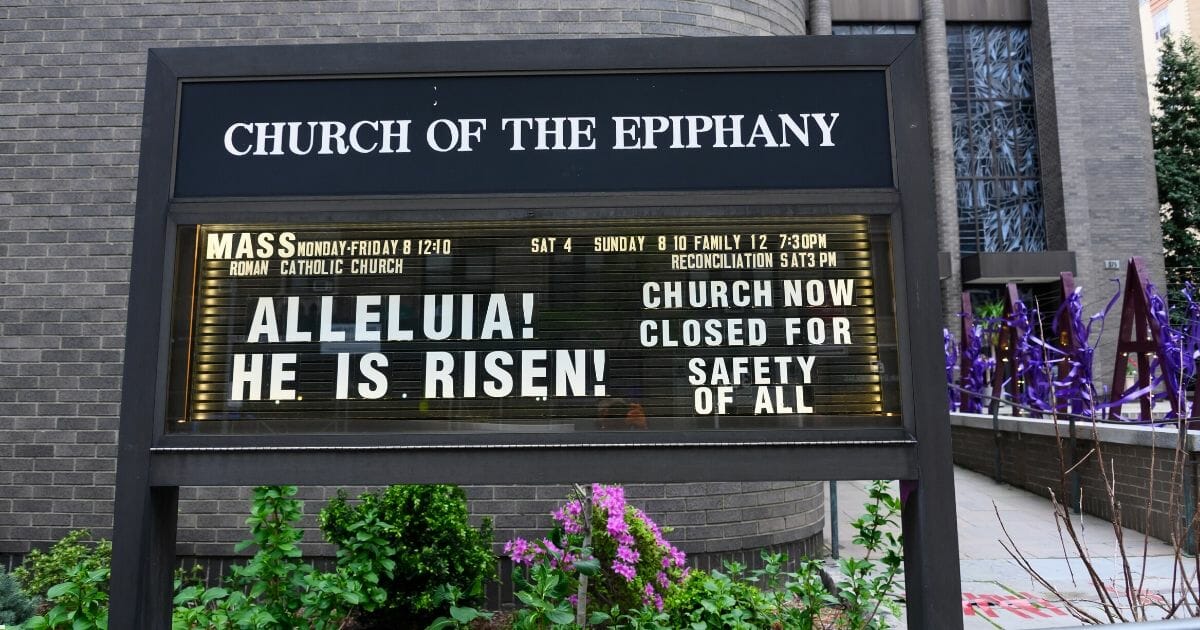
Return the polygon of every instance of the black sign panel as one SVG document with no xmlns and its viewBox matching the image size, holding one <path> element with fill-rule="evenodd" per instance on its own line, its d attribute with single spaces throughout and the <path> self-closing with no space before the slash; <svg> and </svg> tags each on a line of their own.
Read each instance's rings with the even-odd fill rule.
<svg viewBox="0 0 1200 630">
<path fill-rule="evenodd" d="M 904 507 L 910 627 L 960 620 L 949 434 L 941 353 L 937 248 L 922 47 L 914 37 L 873 36 L 625 39 L 153 49 L 149 50 L 130 286 L 114 516 L 112 627 L 146 629 L 169 625 L 179 486 L 286 484 L 693 482 L 858 479 L 918 480 Z M 510 220 L 528 203 L 528 220 Z"/>
<path fill-rule="evenodd" d="M 176 197 L 226 197 L 440 193 L 528 193 L 604 191 L 793 189 L 888 187 L 893 185 L 886 79 L 883 71 L 777 71 L 293 80 L 184 83 L 182 87 L 174 193 Z"/>
<path fill-rule="evenodd" d="M 883 228 L 860 216 L 728 221 L 700 220 L 524 224 L 260 226 L 203 226 L 187 236 L 181 287 L 177 308 L 176 362 L 169 429 L 201 432 L 318 431 L 557 431 L 637 429 L 725 429 L 883 425 L 898 411 L 894 335 L 887 276 L 888 245 Z"/>
</svg>

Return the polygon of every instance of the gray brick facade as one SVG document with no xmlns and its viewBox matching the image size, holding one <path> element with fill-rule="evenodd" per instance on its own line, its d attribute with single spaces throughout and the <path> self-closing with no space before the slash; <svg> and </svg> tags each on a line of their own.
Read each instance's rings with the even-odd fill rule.
<svg viewBox="0 0 1200 630">
<path fill-rule="evenodd" d="M 1154 165 L 1137 7 L 1131 0 L 1106 0 L 1087 2 L 1080 0 L 1035 0 L 1033 26 L 1034 60 L 1039 139 L 1050 249 L 1067 249 L 1076 252 L 1077 284 L 1085 289 L 1086 315 L 1100 311 L 1116 289 L 1112 277 L 1124 281 L 1128 258 L 1135 255 L 1145 257 L 1152 281 L 1162 293 L 1165 284 Z M 1095 356 L 1105 358 L 1097 372 L 1111 375 L 1119 313 L 1116 309 Z M 1104 270 L 1104 260 L 1120 260 L 1121 270 Z"/>
<path fill-rule="evenodd" d="M 126 297 L 146 52 L 149 47 L 613 36 L 696 36 L 804 34 L 804 0 L 647 0 L 615 3 L 596 0 L 407 0 L 191 2 L 97 2 L 32 2 L 0 7 L 0 555 L 17 556 L 82 527 L 110 537 Z M 653 516 L 674 527 L 685 549 L 698 554 L 819 539 L 822 517 L 820 483 L 655 486 L 629 489 Z M 181 489 L 180 553 L 201 556 L 222 556 L 245 537 L 246 489 L 208 487 Z M 469 488 L 474 512 L 495 516 L 497 541 L 548 525 L 549 513 L 565 494 L 565 488 Z M 315 525 L 313 513 L 335 490 L 305 487 L 301 496 L 309 501 L 308 527 Z"/>
</svg>

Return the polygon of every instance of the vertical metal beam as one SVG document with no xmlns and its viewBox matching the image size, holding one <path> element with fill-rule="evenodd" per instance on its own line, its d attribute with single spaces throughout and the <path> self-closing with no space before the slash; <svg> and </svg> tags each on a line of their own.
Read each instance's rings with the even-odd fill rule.
<svg viewBox="0 0 1200 630">
<path fill-rule="evenodd" d="M 973 362 L 968 356 L 969 340 L 973 332 L 975 323 L 970 294 L 966 292 L 961 293 L 960 334 L 959 340 L 960 348 L 959 385 L 961 389 L 959 402 L 961 410 L 968 410 L 972 397 L 970 390 L 969 378 L 973 367 Z"/>
<path fill-rule="evenodd" d="M 941 324 L 937 319 L 917 316 L 959 301 L 958 281 L 952 279 L 954 300 L 946 302 L 938 289 L 937 238 L 946 239 L 942 205 L 955 209 L 953 164 L 949 148 L 949 104 L 946 62 L 946 26 L 940 0 L 925 0 L 924 41 L 898 58 L 890 69 L 893 85 L 928 85 L 923 102 L 905 102 L 905 97 L 893 100 L 895 121 L 896 152 L 903 157 L 896 164 L 896 178 L 901 192 L 906 311 L 909 315 L 900 330 L 912 384 L 913 433 L 917 440 L 917 464 L 919 479 L 901 485 L 901 494 L 906 496 L 902 518 L 905 552 L 905 583 L 908 601 L 908 628 L 933 628 L 955 630 L 962 629 L 962 584 L 959 575 L 958 519 L 954 506 L 954 475 L 946 387 L 941 370 L 929 370 L 929 366 L 942 363 Z M 933 217 L 929 208 L 941 210 Z"/>
<path fill-rule="evenodd" d="M 839 546 L 840 534 L 840 523 L 838 505 L 838 492 L 836 480 L 830 480 L 829 485 L 830 506 L 828 516 L 831 526 L 831 541 L 830 546 L 832 559 L 836 560 L 840 559 L 840 550 Z"/>
<path fill-rule="evenodd" d="M 1003 438 L 999 424 L 999 405 L 995 405 L 992 411 L 992 424 L 994 443 L 994 481 L 998 484 L 1003 484 L 1002 459 L 1002 442 Z"/>
<path fill-rule="evenodd" d="M 177 502 L 177 488 L 153 489 L 150 484 L 150 449 L 159 415 L 156 411 L 159 379 L 159 339 L 136 331 L 160 331 L 167 209 L 175 109 L 176 77 L 152 49 L 148 55 L 139 176 L 130 278 L 130 291 L 118 445 L 109 628 L 142 629 L 169 627 Z"/>
<path fill-rule="evenodd" d="M 143 605 L 138 612 L 138 628 L 170 628 L 173 607 L 172 590 L 177 528 L 178 487 L 158 487 L 151 489 L 147 528 L 148 545 L 142 561 L 142 578 L 139 588 L 140 592 L 138 596 Z"/>
</svg>

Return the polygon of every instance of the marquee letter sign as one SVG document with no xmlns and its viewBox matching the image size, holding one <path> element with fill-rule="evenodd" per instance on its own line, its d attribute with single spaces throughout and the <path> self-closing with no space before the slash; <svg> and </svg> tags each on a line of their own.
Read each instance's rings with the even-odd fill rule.
<svg viewBox="0 0 1200 630">
<path fill-rule="evenodd" d="M 895 379 L 884 380 L 897 366 L 894 338 L 878 329 L 894 327 L 887 279 L 887 233 L 862 216 L 749 219 L 732 228 L 724 222 L 689 220 L 574 224 L 530 222 L 514 226 L 428 224 L 207 226 L 186 229 L 176 315 L 191 326 L 178 340 L 167 431 L 199 433 L 312 432 L 496 432 L 877 426 L 895 425 L 899 410 Z"/>
</svg>

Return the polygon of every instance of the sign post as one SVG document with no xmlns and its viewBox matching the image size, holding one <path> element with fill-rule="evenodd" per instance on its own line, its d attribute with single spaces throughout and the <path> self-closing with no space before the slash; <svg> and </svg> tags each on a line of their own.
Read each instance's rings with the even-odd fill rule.
<svg viewBox="0 0 1200 630">
<path fill-rule="evenodd" d="M 938 297 L 927 128 L 918 45 L 910 37 L 463 43 L 153 50 L 149 57 L 120 440 L 112 618 L 115 628 L 156 628 L 169 617 L 178 489 L 184 485 L 637 482 L 898 478 L 913 488 L 903 509 L 910 622 L 961 625 L 949 433 L 938 366 Z"/>
</svg>

